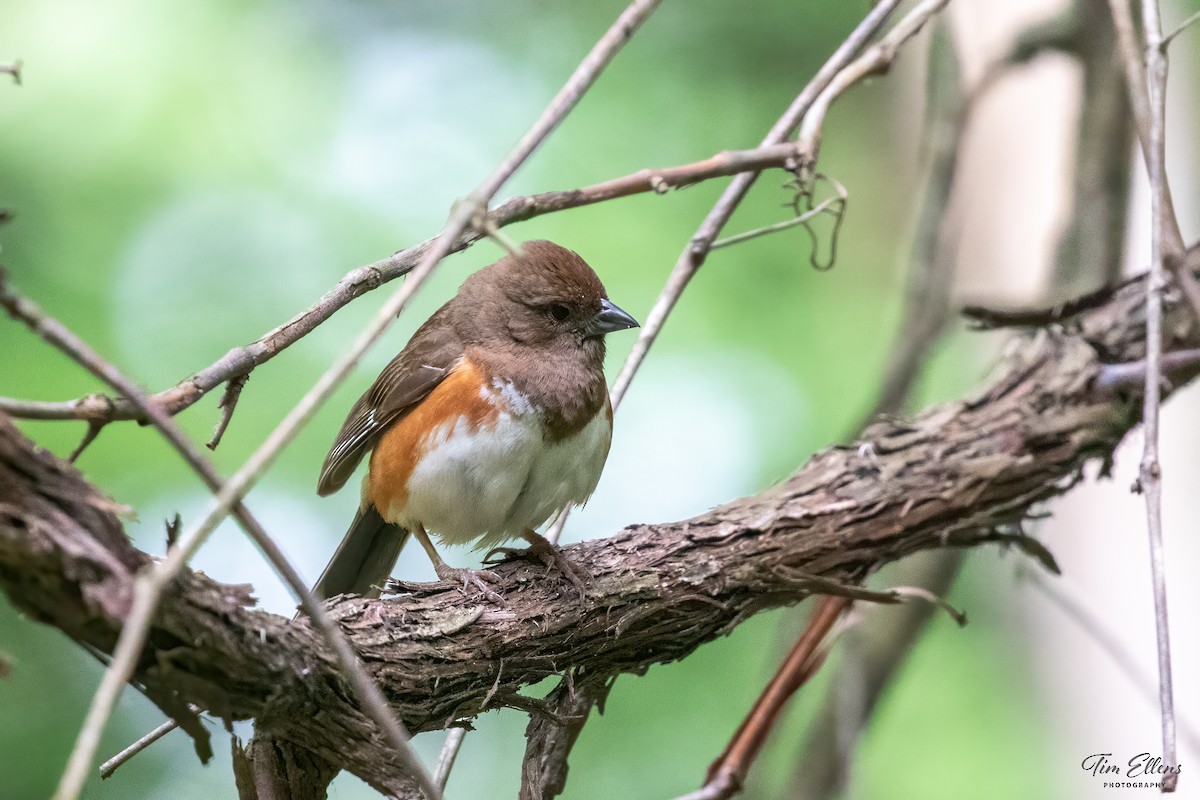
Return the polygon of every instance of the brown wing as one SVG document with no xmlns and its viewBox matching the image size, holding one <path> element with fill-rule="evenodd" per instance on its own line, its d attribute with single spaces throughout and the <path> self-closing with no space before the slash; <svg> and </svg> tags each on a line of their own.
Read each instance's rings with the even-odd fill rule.
<svg viewBox="0 0 1200 800">
<path fill-rule="evenodd" d="M 455 333 L 448 318 L 450 303 L 446 303 L 425 322 L 405 347 L 385 368 L 373 384 L 351 409 L 323 464 L 318 483 L 318 494 L 324 496 L 335 492 L 345 484 L 363 457 L 374 445 L 379 436 L 392 423 L 431 392 L 464 354 L 465 346 Z"/>
</svg>

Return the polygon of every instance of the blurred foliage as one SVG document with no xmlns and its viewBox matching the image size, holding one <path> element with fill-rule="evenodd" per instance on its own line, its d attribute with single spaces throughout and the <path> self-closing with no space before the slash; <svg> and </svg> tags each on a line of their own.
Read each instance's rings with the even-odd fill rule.
<svg viewBox="0 0 1200 800">
<path fill-rule="evenodd" d="M 434 234 L 451 206 L 501 158 L 619 9 L 619 3 L 390 3 L 343 0 L 268 1 L 8 0 L 0 33 L 0 57 L 24 59 L 24 87 L 0 79 L 0 204 L 16 215 L 0 232 L 3 262 L 15 284 L 152 390 L 164 388 L 301 311 L 348 270 Z M 870 404 L 899 310 L 917 170 L 921 54 L 914 48 L 890 76 L 853 91 L 830 113 L 820 168 L 846 185 L 852 197 L 835 270 L 819 273 L 808 267 L 808 240 L 795 230 L 715 253 L 686 294 L 618 417 L 613 459 L 597 496 L 567 537 L 601 536 L 622 524 L 692 513 L 779 480 L 816 449 L 841 439 Z M 512 194 L 573 187 L 653 166 L 668 166 L 754 145 L 861 14 L 865 4 L 727 3 L 666 3 L 507 191 Z M 1029 776 L 994 764 L 1028 761 L 1044 742 L 1023 658 L 984 586 L 968 579 L 955 599 L 975 620 L 964 633 L 940 618 L 888 695 L 859 758 L 861 797 L 1009 797 L 1033 794 Z M 790 643 L 796 613 L 762 615 L 684 661 L 618 680 L 605 714 L 587 725 L 572 761 L 568 798 L 669 797 L 695 787 Z M 78 729 L 101 667 L 57 632 L 23 619 L 0 599 L 0 649 L 13 657 L 12 677 L 0 682 L 0 752 L 7 798 L 48 797 Z M 487 242 L 448 262 L 378 350 L 287 453 L 250 501 L 307 574 L 316 575 L 352 513 L 353 491 L 324 502 L 312 493 L 317 466 L 348 405 L 421 320 L 498 249 Z M 616 302 L 643 318 L 679 251 L 724 184 L 717 181 L 662 197 L 641 196 L 531 221 L 508 230 L 516 239 L 551 238 L 578 250 L 599 270 Z M 108 427 L 79 461 L 87 476 L 140 514 L 128 527 L 141 547 L 162 552 L 162 517 L 203 508 L 203 489 L 152 432 L 127 423 Z M 314 334 L 253 374 L 216 461 L 227 475 L 248 455 L 383 300 L 377 292 L 354 303 Z M 86 793 L 95 798 L 232 796 L 226 749 L 205 769 L 177 733 Z M 507 710 L 481 718 L 449 783 L 450 797 L 515 797 L 525 718 Z M 62 400 L 101 390 L 96 381 L 6 319 L 0 322 L 0 395 Z M 266 606 L 286 611 L 287 596 L 231 528 L 201 552 L 197 565 L 223 580 L 253 580 Z M 819 693 L 807 690 L 753 776 L 748 797 L 775 797 L 786 783 L 801 725 Z M 763 177 L 729 228 L 733 233 L 783 219 L 788 193 L 776 172 Z M 106 757 L 161 719 L 147 700 L 128 691 L 100 749 Z M 924 393 L 946 396 L 969 384 L 982 368 L 971 348 L 947 347 Z M 23 430 L 61 455 L 84 433 L 82 423 L 28 423 Z M 190 434 L 205 441 L 216 418 L 214 395 L 180 416 Z M 342 775 L 335 797 L 369 796 L 361 783 Z M 612 337 L 612 373 L 633 340 Z M 441 736 L 419 736 L 421 752 L 432 761 Z"/>
</svg>

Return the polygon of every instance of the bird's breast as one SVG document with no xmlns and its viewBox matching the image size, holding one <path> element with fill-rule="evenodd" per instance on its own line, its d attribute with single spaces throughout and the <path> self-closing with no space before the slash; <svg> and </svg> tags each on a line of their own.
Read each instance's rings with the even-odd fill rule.
<svg viewBox="0 0 1200 800">
<path fill-rule="evenodd" d="M 419 524 L 451 544 L 477 540 L 481 547 L 516 537 L 527 528 L 536 528 L 560 507 L 570 502 L 583 502 L 594 491 L 611 442 L 611 418 L 604 407 L 572 435 L 554 442 L 547 432 L 544 410 L 507 381 L 486 378 L 476 366 L 463 362 L 427 398 L 382 435 L 371 458 L 366 495 L 387 520 L 406 527 Z"/>
</svg>

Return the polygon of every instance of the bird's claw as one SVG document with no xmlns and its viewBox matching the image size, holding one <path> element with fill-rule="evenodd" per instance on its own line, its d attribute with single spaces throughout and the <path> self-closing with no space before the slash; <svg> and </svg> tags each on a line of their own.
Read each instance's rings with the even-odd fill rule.
<svg viewBox="0 0 1200 800">
<path fill-rule="evenodd" d="M 501 607 L 508 607 L 507 603 L 501 595 L 492 590 L 488 583 L 497 583 L 501 580 L 500 576 L 486 569 L 478 570 L 451 567 L 445 564 L 435 565 L 435 571 L 439 579 L 446 582 L 461 583 L 463 591 L 467 592 L 468 587 L 473 586 L 481 593 L 491 601 Z"/>
<path fill-rule="evenodd" d="M 529 532 L 526 537 L 531 544 L 526 548 L 503 547 L 495 547 L 484 556 L 483 563 L 494 564 L 509 558 L 520 558 L 525 559 L 536 558 L 550 568 L 557 568 L 569 580 L 580 595 L 581 599 L 586 599 L 586 585 L 581 574 L 574 564 L 564 556 L 559 548 L 537 533 Z M 493 559 L 496 553 L 503 554 L 501 559 Z"/>
</svg>

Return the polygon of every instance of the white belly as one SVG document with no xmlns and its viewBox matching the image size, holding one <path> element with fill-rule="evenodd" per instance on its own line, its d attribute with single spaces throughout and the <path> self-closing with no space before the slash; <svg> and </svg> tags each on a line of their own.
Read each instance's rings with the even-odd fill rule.
<svg viewBox="0 0 1200 800">
<path fill-rule="evenodd" d="M 490 546 L 520 536 L 525 530 L 537 528 L 564 504 L 584 502 L 594 491 L 609 450 L 612 429 L 603 410 L 578 433 L 555 444 L 545 441 L 538 410 L 526 402 L 514 402 L 512 387 L 504 387 L 493 394 L 498 405 L 511 410 L 502 410 L 494 426 L 471 431 L 464 421 L 444 426 L 430 435 L 431 446 L 409 478 L 406 507 L 395 510 L 391 518 L 401 524 L 420 524 L 445 543 L 460 544 L 478 540 L 477 547 Z"/>
</svg>

